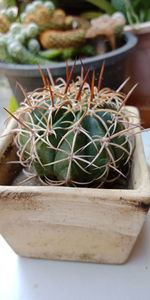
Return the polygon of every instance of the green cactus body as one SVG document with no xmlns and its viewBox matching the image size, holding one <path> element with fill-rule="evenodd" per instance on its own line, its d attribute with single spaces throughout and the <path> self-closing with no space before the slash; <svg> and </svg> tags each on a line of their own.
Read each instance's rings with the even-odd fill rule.
<svg viewBox="0 0 150 300">
<path fill-rule="evenodd" d="M 105 108 L 108 109 L 110 108 L 110 110 L 115 112 L 115 114 L 114 116 L 113 112 L 103 112 L 97 113 L 102 120 L 104 120 L 106 125 L 105 130 L 108 131 L 111 136 L 114 136 L 114 138 L 112 138 L 110 142 L 111 148 L 116 164 L 121 164 L 123 165 L 128 158 L 130 149 L 129 143 L 127 140 L 126 135 L 122 135 L 116 136 L 117 133 L 122 132 L 125 128 L 124 124 L 124 120 L 120 120 L 120 119 L 116 114 L 117 114 L 117 110 L 115 107 L 114 103 L 111 104 L 113 105 L 104 105 Z M 123 150 L 122 148 L 123 145 Z"/>
<path fill-rule="evenodd" d="M 96 142 L 95 146 L 91 143 L 87 148 L 86 145 L 90 142 L 92 137 L 96 134 L 102 137 L 104 136 L 105 132 L 102 127 L 100 127 L 96 119 L 92 118 L 91 116 L 87 116 L 82 122 L 80 126 L 83 128 L 83 132 L 72 132 L 72 130 L 67 129 L 67 126 L 65 122 L 76 121 L 80 119 L 85 111 L 81 112 L 83 113 L 78 112 L 74 117 L 72 113 L 65 114 L 64 109 L 59 115 L 59 119 L 55 120 L 55 112 L 53 118 L 53 129 L 56 133 L 50 135 L 48 140 L 50 144 L 44 143 L 42 141 L 38 141 L 36 145 L 36 150 L 34 149 L 37 153 L 39 160 L 33 163 L 34 167 L 39 176 L 45 175 L 52 179 L 56 178 L 61 181 L 66 181 L 70 185 L 72 181 L 77 182 L 81 176 L 82 178 L 81 183 L 93 181 L 93 177 L 95 177 L 97 181 L 101 175 L 104 179 L 107 174 L 107 164 L 109 161 L 109 157 L 105 151 L 100 152 L 101 147 L 101 143 Z M 77 162 L 68 158 L 72 156 L 72 152 L 78 152 L 77 158 Z M 28 146 L 26 149 L 26 158 L 28 158 L 31 151 Z M 83 157 L 82 156 L 86 158 L 78 164 L 78 158 Z M 90 164 L 96 155 L 98 156 L 94 164 Z M 25 137 L 25 140 L 22 140 L 22 144 L 26 143 L 29 137 Z M 68 135 L 63 141 L 64 131 Z M 62 142 L 57 151 L 56 149 L 62 138 Z M 42 126 L 44 120 L 38 122 L 38 127 L 40 122 Z M 43 132 L 40 128 L 40 136 Z M 73 149 L 70 145 L 74 145 Z M 90 167 L 86 167 L 88 163 Z M 87 131 L 89 135 L 87 138 Z M 83 171 L 84 167 L 86 171 Z M 55 161 L 55 164 L 52 163 Z M 57 113 L 56 116 L 58 118 Z M 31 148 L 31 142 L 30 145 Z"/>
<path fill-rule="evenodd" d="M 78 81 L 71 83 L 62 81 L 59 86 L 51 85 L 46 82 L 44 88 L 29 93 L 23 105 L 16 114 L 18 121 L 18 126 L 16 134 L 16 143 L 18 147 L 18 153 L 21 164 L 34 169 L 36 174 L 44 184 L 51 184 L 73 186 L 81 186 L 98 187 L 102 185 L 113 176 L 113 180 L 117 177 L 123 174 L 124 165 L 127 164 L 131 157 L 133 147 L 128 134 L 133 128 L 132 124 L 128 124 L 128 116 L 124 109 L 123 101 L 126 95 L 107 89 L 99 90 L 99 87 L 94 87 L 92 82 L 91 86 L 86 82 L 78 78 Z"/>
<path fill-rule="evenodd" d="M 48 138 L 49 145 L 48 145 L 45 140 L 45 143 L 39 140 L 36 144 L 36 149 L 31 147 L 33 146 L 32 145 L 30 138 L 32 139 L 31 135 L 27 134 L 28 135 L 20 134 L 19 138 L 19 142 L 22 146 L 26 144 L 26 149 L 24 153 L 24 157 L 28 160 L 30 156 L 29 152 L 30 153 L 33 152 L 33 156 L 36 151 L 39 158 L 39 161 L 34 162 L 34 167 L 39 175 L 41 176 L 45 174 L 47 176 L 51 178 L 55 177 L 53 165 L 47 166 L 43 166 L 54 161 L 56 153 L 56 150 L 53 148 L 56 148 L 60 140 L 63 136 L 64 132 L 64 127 L 66 127 L 66 123 L 62 123 L 66 121 L 66 120 L 71 121 L 73 120 L 73 114 L 68 112 L 67 114 L 66 114 L 64 109 L 62 109 L 58 112 L 54 111 L 52 114 L 53 123 L 53 127 L 55 131 L 55 135 L 53 132 Z M 41 137 L 45 131 L 45 128 L 47 125 L 46 121 L 45 121 L 48 116 L 49 112 L 46 112 L 43 118 L 43 106 L 40 107 L 41 110 L 36 109 L 32 112 L 31 117 L 33 120 L 36 127 L 39 128 L 39 129 L 38 133 Z M 26 121 L 30 123 L 29 116 L 28 116 Z M 29 139 L 30 141 L 28 144 Z M 48 104 L 48 102 L 45 103 Z"/>
<path fill-rule="evenodd" d="M 68 186 L 73 182 L 79 184 L 88 184 L 92 183 L 101 182 L 105 179 L 108 170 L 107 165 L 109 162 L 109 158 L 106 151 L 101 151 L 102 145 L 100 142 L 91 143 L 91 141 L 95 135 L 97 135 L 102 138 L 105 133 L 102 127 L 98 124 L 97 120 L 89 115 L 87 115 L 83 120 L 80 125 L 80 129 L 74 132 L 70 132 L 65 140 L 61 144 L 59 149 L 56 154 L 55 160 L 60 162 L 54 165 L 54 169 L 56 176 L 60 181 L 64 181 Z M 77 114 L 81 117 L 80 113 Z M 78 154 L 72 154 L 72 152 Z M 82 116 L 84 113 L 82 111 Z M 65 153 L 62 151 L 64 149 Z M 95 161 L 92 163 L 93 159 Z"/>
</svg>

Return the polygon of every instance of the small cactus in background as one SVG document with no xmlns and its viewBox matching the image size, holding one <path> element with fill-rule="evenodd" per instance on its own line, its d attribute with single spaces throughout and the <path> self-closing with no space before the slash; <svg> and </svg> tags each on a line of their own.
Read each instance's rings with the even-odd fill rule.
<svg viewBox="0 0 150 300">
<path fill-rule="evenodd" d="M 27 5 L 25 10 L 21 16 L 21 18 L 24 24 L 28 24 L 33 23 L 37 24 L 39 28 L 40 34 L 38 38 L 43 49 L 57 49 L 77 47 L 84 45 L 86 42 L 85 34 L 86 30 L 84 27 L 89 27 L 89 22 L 85 20 L 81 20 L 72 16 L 67 15 L 62 9 L 56 9 L 51 1 L 47 2 L 36 1 L 28 5 Z M 81 24 L 81 21 L 84 23 L 85 24 Z"/>
<path fill-rule="evenodd" d="M 42 65 L 54 61 L 63 61 L 67 59 L 74 59 L 77 57 L 85 57 L 104 54 L 106 52 L 116 48 L 117 44 L 116 42 L 119 34 L 122 30 L 124 23 L 123 15 L 113 15 L 111 16 L 105 15 L 97 19 L 92 20 L 90 25 L 89 20 L 79 17 L 68 15 L 61 9 L 55 9 L 54 4 L 50 1 L 43 2 L 39 0 L 40 1 L 34 1 L 26 6 L 24 11 L 19 15 L 19 19 L 15 22 L 18 12 L 17 7 L 9 7 L 0 11 L 0 30 L 2 38 L 5 40 L 5 47 L 0 47 L 0 61 L 5 63 L 32 64 L 38 64 Z M 106 40 L 110 42 L 107 45 Z M 3 55 L 5 51 L 7 55 Z"/>
<path fill-rule="evenodd" d="M 61 31 L 51 30 L 47 30 L 41 33 L 39 37 L 40 42 L 44 49 L 58 48 L 62 49 L 60 48 L 78 47 L 83 46 L 86 42 L 85 34 L 85 30 L 81 29 L 77 29 L 75 30 Z"/>
<path fill-rule="evenodd" d="M 52 29 L 63 30 L 72 29 L 73 22 L 74 18 L 71 16 L 67 16 L 63 10 L 61 9 L 55 9 L 55 8 L 54 4 L 50 1 L 43 2 L 41 1 L 35 1 L 30 4 L 26 6 L 25 10 L 21 16 L 22 21 L 27 24 L 30 23 L 36 23 L 39 27 L 41 32 L 47 29 Z"/>
<path fill-rule="evenodd" d="M 15 22 L 11 24 L 9 32 L 5 34 L 1 34 L 0 37 L 0 62 L 11 63 L 33 64 L 39 64 L 43 65 L 49 63 L 49 61 L 39 56 L 38 53 L 40 49 L 40 44 L 38 47 L 38 40 L 36 40 L 36 50 L 35 47 L 35 42 L 33 46 L 33 40 L 38 34 L 38 26 L 35 24 L 29 24 L 25 25 Z M 31 50 L 32 47 L 32 52 Z"/>
<path fill-rule="evenodd" d="M 95 74 L 93 70 L 92 80 L 90 81 L 88 73 L 83 65 L 81 72 L 81 77 L 72 83 L 72 79 L 75 63 L 70 72 L 68 70 L 68 66 L 66 66 L 66 83 L 63 79 L 59 85 L 55 85 L 48 70 L 50 80 L 41 72 L 44 84 L 44 87 L 36 90 L 25 95 L 25 101 L 14 115 L 10 113 L 18 123 L 15 139 L 18 149 L 19 162 L 24 166 L 35 170 L 33 176 L 37 176 L 43 184 L 47 184 L 73 186 L 80 186 L 101 187 L 107 180 L 113 181 L 120 176 L 126 176 L 124 173 L 124 167 L 130 161 L 133 150 L 133 146 L 131 136 L 138 124 L 132 124 L 129 120 L 129 114 L 125 108 L 125 104 L 131 92 L 131 90 L 127 96 L 120 92 L 121 87 L 117 92 L 107 88 L 101 89 L 101 84 L 103 72 L 103 66 L 100 74 L 98 83 L 95 87 Z"/>
<path fill-rule="evenodd" d="M 44 2 L 40 1 L 35 1 L 27 6 L 25 10 L 21 15 L 22 23 L 17 22 L 9 23 L 6 16 L 5 17 L 7 11 L 16 8 L 10 8 L 4 9 L 5 15 L 1 15 L 5 22 L 8 22 L 8 26 L 3 26 L 1 21 L 1 28 L 4 32 L 0 35 L 1 39 L 1 45 L 3 40 L 3 45 L 0 49 L 0 61 L 6 63 L 33 64 L 41 64 L 39 65 L 47 64 L 52 61 L 61 61 L 72 58 L 73 59 L 77 56 L 90 56 L 94 55 L 94 47 L 91 45 L 84 45 L 86 41 L 85 36 L 85 29 L 81 28 L 75 29 L 72 28 L 74 21 L 77 28 L 78 22 L 71 16 L 67 16 L 63 10 L 59 9 L 54 9 L 54 5 L 49 1 Z M 63 30 L 45 30 L 41 33 L 42 27 L 47 28 L 47 24 L 51 29 L 56 27 Z M 46 11 L 48 15 L 48 20 L 44 15 L 40 16 L 42 10 Z M 37 11 L 39 23 L 35 21 L 36 14 L 31 13 Z M 26 17 L 32 15 L 33 19 L 29 18 L 27 22 Z M 45 53 L 45 49 L 51 50 Z M 84 27 L 86 22 L 84 22 L 83 27 Z M 42 24 L 45 22 L 46 25 Z M 70 28 L 71 30 L 66 30 Z"/>
<path fill-rule="evenodd" d="M 18 11 L 16 7 L 12 7 L 8 8 L 5 8 L 0 10 L 0 33 L 7 33 L 9 30 L 11 22 L 14 22 L 17 17 L 18 13 Z"/>
<path fill-rule="evenodd" d="M 91 21 L 91 25 L 87 32 L 86 33 L 86 37 L 87 39 L 91 38 L 93 39 L 103 35 L 107 38 L 111 46 L 111 47 L 113 51 L 116 47 L 116 40 L 119 35 L 122 34 L 123 28 L 125 24 L 125 20 L 124 16 L 120 13 L 115 13 L 110 16 L 106 14 L 92 20 Z"/>
</svg>

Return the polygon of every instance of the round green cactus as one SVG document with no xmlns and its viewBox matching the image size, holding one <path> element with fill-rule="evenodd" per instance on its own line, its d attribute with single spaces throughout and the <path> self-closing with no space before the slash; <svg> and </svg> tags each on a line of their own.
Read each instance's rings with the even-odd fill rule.
<svg viewBox="0 0 150 300">
<path fill-rule="evenodd" d="M 37 1 L 33 1 L 32 5 L 34 6 L 32 7 L 36 7 L 34 8 L 39 7 L 43 5 L 43 2 L 41 1 L 35 0 Z"/>
<path fill-rule="evenodd" d="M 28 4 L 25 9 L 25 12 L 28 13 L 33 13 L 35 10 L 35 5 L 34 7 L 33 3 L 29 4 Z"/>
<path fill-rule="evenodd" d="M 25 31 L 27 38 L 31 38 L 29 39 L 34 38 L 38 35 L 39 31 L 39 28 L 37 24 L 31 23 L 27 25 L 25 29 Z"/>
<path fill-rule="evenodd" d="M 28 42 L 27 47 L 30 52 L 34 54 L 37 54 L 40 50 L 40 45 L 37 39 L 30 39 Z"/>
<path fill-rule="evenodd" d="M 32 92 L 27 94 L 24 102 L 14 117 L 18 122 L 18 127 L 16 133 L 16 143 L 18 147 L 18 153 L 20 161 L 23 165 L 34 169 L 36 176 L 45 184 L 51 184 L 73 186 L 82 186 L 99 187 L 109 180 L 113 180 L 119 176 L 123 176 L 124 165 L 127 164 L 131 157 L 133 146 L 129 137 L 136 126 L 129 122 L 128 114 L 124 108 L 124 104 L 126 100 L 126 96 L 122 93 L 105 88 L 101 90 L 100 85 L 102 74 L 101 72 L 98 86 L 94 86 L 94 74 L 93 72 L 92 83 L 89 82 L 88 73 L 86 73 L 85 78 L 78 78 L 76 82 L 71 82 L 73 71 L 73 67 L 69 74 L 67 70 L 67 82 L 62 81 L 58 86 L 49 83 L 44 75 L 41 71 L 44 82 L 44 88 Z"/>
<path fill-rule="evenodd" d="M 13 35 L 20 34 L 22 29 L 22 24 L 15 22 L 13 23 L 12 23 L 10 27 L 10 31 Z"/>
<path fill-rule="evenodd" d="M 10 22 L 14 22 L 16 19 L 18 14 L 18 10 L 17 7 L 9 7 L 8 9 L 7 7 L 5 14 L 8 18 Z"/>
<path fill-rule="evenodd" d="M 54 10 L 55 8 L 54 3 L 51 1 L 47 1 L 43 3 L 44 7 L 49 8 L 47 9 Z"/>
</svg>

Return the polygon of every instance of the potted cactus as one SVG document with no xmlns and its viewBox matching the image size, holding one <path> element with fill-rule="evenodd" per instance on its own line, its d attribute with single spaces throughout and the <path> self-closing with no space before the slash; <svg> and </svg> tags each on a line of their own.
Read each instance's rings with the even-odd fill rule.
<svg viewBox="0 0 150 300">
<path fill-rule="evenodd" d="M 55 9 L 54 5 L 49 1 L 47 2 L 33 1 L 33 3 L 27 5 L 25 11 L 20 15 L 21 23 L 12 23 L 8 32 L 0 35 L 0 70 L 8 79 L 11 87 L 18 101 L 23 99 L 22 95 L 16 85 L 16 81 L 19 81 L 22 85 L 28 91 L 32 90 L 42 85 L 38 70 L 37 64 L 41 65 L 42 69 L 46 72 L 46 65 L 50 68 L 54 78 L 60 76 L 65 78 L 65 60 L 68 59 L 69 69 L 73 64 L 73 60 L 78 57 L 76 72 L 75 76 L 79 75 L 81 62 L 80 59 L 81 57 L 88 68 L 94 68 L 98 74 L 103 61 L 105 60 L 104 86 L 108 85 L 113 88 L 117 88 L 124 79 L 124 70 L 126 59 L 136 44 L 136 38 L 131 34 L 126 34 L 120 37 L 120 28 L 123 28 L 122 18 L 114 16 L 106 18 L 111 20 L 108 22 L 101 20 L 100 25 L 100 30 L 95 30 L 93 24 L 92 25 L 84 18 L 76 17 L 68 15 L 61 9 Z M 106 30 L 102 24 L 106 22 L 109 29 Z M 93 36 L 93 32 L 97 32 L 97 37 Z M 90 34 L 88 32 L 92 26 Z"/>
<path fill-rule="evenodd" d="M 54 259 L 104 263 L 122 263 L 126 261 L 137 238 L 147 214 L 150 202 L 149 175 L 144 156 L 140 135 L 139 117 L 136 108 L 124 106 L 132 91 L 125 95 L 121 92 L 124 84 L 116 91 L 101 87 L 103 67 L 99 77 L 98 84 L 95 86 L 95 73 L 93 73 L 91 82 L 84 66 L 81 71 L 81 75 L 76 81 L 72 82 L 74 66 L 70 73 L 67 65 L 66 72 L 66 82 L 62 79 L 55 85 L 50 75 L 48 79 L 41 70 L 44 87 L 26 94 L 24 90 L 25 100 L 15 114 L 10 113 L 11 119 L 9 125 L 0 141 L 0 230 L 3 236 L 17 253 L 24 256 Z M 19 171 L 21 166 L 26 174 L 26 179 L 21 179 L 23 185 L 18 185 L 14 179 Z"/>
</svg>

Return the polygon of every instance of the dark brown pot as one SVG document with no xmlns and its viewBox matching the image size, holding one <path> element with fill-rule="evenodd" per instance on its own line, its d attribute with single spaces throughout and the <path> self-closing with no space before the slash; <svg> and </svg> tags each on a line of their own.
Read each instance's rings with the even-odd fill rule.
<svg viewBox="0 0 150 300">
<path fill-rule="evenodd" d="M 130 80 L 128 84 L 127 89 L 128 91 L 135 83 L 139 83 L 128 103 L 129 104 L 136 106 L 139 108 L 141 114 L 141 118 L 142 124 L 144 127 L 150 127 L 150 22 L 146 22 L 146 23 L 141 24 L 139 30 L 134 31 L 134 35 L 135 33 L 138 37 L 138 42 L 136 47 L 132 53 L 128 60 L 126 74 L 127 77 L 130 76 Z"/>
</svg>

